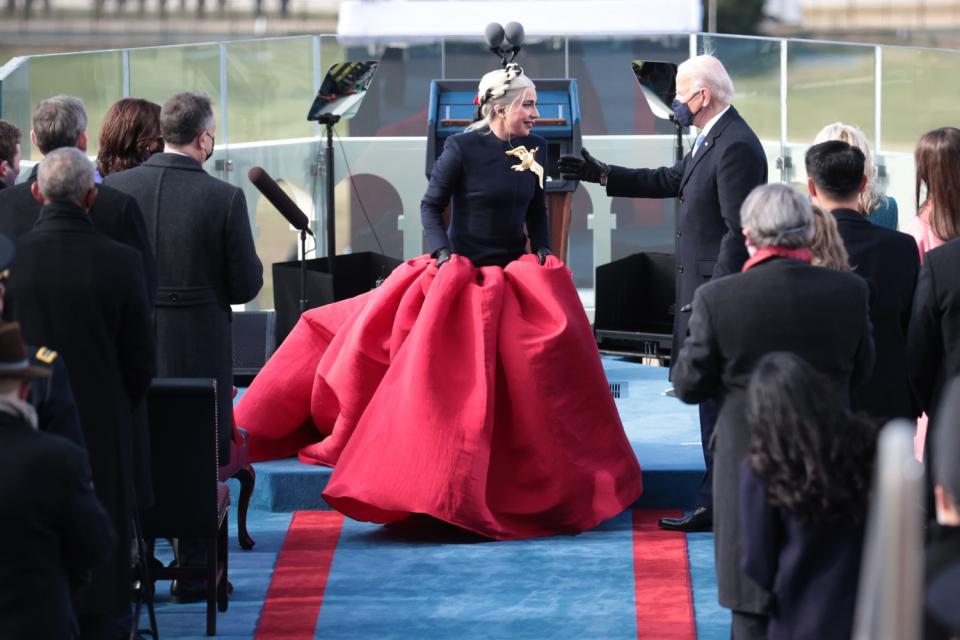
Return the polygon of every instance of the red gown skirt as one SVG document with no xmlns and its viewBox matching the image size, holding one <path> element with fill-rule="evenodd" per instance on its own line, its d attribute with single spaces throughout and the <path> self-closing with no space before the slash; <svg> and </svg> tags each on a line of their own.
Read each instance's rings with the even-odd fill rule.
<svg viewBox="0 0 960 640">
<path fill-rule="evenodd" d="M 625 434 L 606 380 L 592 332 L 566 266 L 551 255 L 543 267 L 529 254 L 505 267 L 474 267 L 468 259 L 455 255 L 439 271 L 427 255 L 400 265 L 379 288 L 357 297 L 307 311 L 243 396 L 235 410 L 237 425 L 247 430 L 252 461 L 299 455 L 300 461 L 335 467 L 322 497 L 334 508 L 357 520 L 386 523 L 423 513 L 493 539 L 512 539 L 584 531 L 628 508 L 642 494 L 641 470 Z"/>
</svg>

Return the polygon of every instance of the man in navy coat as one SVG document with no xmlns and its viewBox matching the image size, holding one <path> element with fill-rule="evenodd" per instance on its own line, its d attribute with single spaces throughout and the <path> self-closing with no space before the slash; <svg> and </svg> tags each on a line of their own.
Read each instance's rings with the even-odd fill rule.
<svg viewBox="0 0 960 640">
<path fill-rule="evenodd" d="M 732 81 L 721 62 L 713 56 L 701 55 L 689 59 L 679 66 L 676 81 L 676 98 L 671 106 L 681 126 L 696 126 L 700 131 L 693 148 L 677 165 L 655 169 L 631 169 L 607 165 L 595 159 L 584 149 L 581 157 L 569 155 L 560 157 L 560 168 L 565 178 L 597 182 L 605 186 L 609 197 L 677 198 L 679 202 L 675 242 L 677 273 L 672 355 L 675 359 L 687 333 L 690 306 L 697 288 L 712 278 L 739 272 L 747 257 L 740 222 L 740 207 L 751 189 L 767 182 L 767 162 L 758 138 L 730 103 L 734 93 Z M 710 443 L 719 408 L 714 399 L 700 403 L 701 432 L 706 471 L 701 483 L 696 507 L 692 513 L 682 518 L 666 518 L 660 521 L 660 527 L 683 531 L 705 530 L 712 528 L 712 454 Z"/>
</svg>

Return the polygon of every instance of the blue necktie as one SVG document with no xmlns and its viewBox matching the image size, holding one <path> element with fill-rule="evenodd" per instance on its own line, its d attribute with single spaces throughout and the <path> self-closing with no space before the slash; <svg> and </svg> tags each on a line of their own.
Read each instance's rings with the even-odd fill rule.
<svg viewBox="0 0 960 640">
<path fill-rule="evenodd" d="M 693 148 L 692 155 L 694 157 L 704 141 L 704 136 L 701 132 L 697 137 Z"/>
</svg>

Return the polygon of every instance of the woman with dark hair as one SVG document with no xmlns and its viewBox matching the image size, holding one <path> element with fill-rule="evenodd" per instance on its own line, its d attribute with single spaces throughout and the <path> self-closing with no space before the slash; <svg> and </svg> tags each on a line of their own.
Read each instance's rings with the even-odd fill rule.
<svg viewBox="0 0 960 640">
<path fill-rule="evenodd" d="M 908 231 L 916 240 L 922 261 L 928 251 L 960 236 L 960 161 L 960 129 L 953 127 L 943 127 L 924 134 L 918 142 L 915 151 L 917 217 L 908 225 Z M 920 198 L 925 193 L 925 199 Z"/>
<path fill-rule="evenodd" d="M 867 418 L 850 413 L 842 396 L 829 380 L 796 354 L 775 351 L 761 358 L 747 386 L 746 417 L 752 432 L 748 457 L 743 461 L 740 476 L 740 503 L 744 572 L 772 594 L 768 638 L 775 639 L 847 640 L 851 637 L 867 504 L 877 430 Z"/>
<path fill-rule="evenodd" d="M 162 152 L 164 148 L 159 122 L 161 108 L 158 104 L 139 98 L 125 98 L 116 102 L 109 108 L 100 131 L 97 170 L 102 177 L 138 166 L 153 154 Z"/>
<path fill-rule="evenodd" d="M 357 520 L 388 524 L 421 513 L 493 539 L 513 539 L 584 531 L 628 508 L 642 494 L 641 470 L 622 426 L 605 377 L 593 335 L 568 269 L 550 253 L 544 189 L 547 141 L 530 133 L 538 116 L 536 87 L 516 64 L 485 74 L 477 90 L 478 123 L 448 138 L 433 171 L 420 209 L 430 253 L 399 265 L 380 287 L 357 297 L 307 311 L 240 400 L 235 413 L 238 425 L 248 431 L 251 460 L 297 455 L 302 462 L 335 467 L 322 496 L 334 508 Z M 444 228 L 442 212 L 452 202 L 450 227 Z"/>
</svg>

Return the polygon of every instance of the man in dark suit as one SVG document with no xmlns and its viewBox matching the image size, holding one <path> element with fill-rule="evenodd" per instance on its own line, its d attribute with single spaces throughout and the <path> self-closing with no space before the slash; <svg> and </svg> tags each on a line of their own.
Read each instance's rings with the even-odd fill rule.
<svg viewBox="0 0 960 640">
<path fill-rule="evenodd" d="M 14 124 L 0 118 L 0 191 L 13 186 L 19 174 L 20 169 L 22 133 Z"/>
<path fill-rule="evenodd" d="M 679 198 L 675 244 L 677 272 L 672 354 L 675 361 L 687 332 L 689 306 L 698 287 L 713 278 L 738 272 L 747 257 L 740 226 L 740 208 L 747 194 L 755 187 L 767 182 L 767 162 L 758 138 L 730 103 L 734 92 L 732 81 L 720 61 L 711 56 L 702 55 L 690 59 L 679 66 L 676 81 L 676 98 L 673 103 L 674 114 L 681 125 L 698 127 L 700 131 L 693 149 L 677 165 L 655 169 L 630 169 L 602 164 L 583 150 L 582 157 L 567 155 L 561 157 L 560 166 L 565 178 L 600 182 L 610 196 L 654 198 Z M 708 530 L 712 524 L 712 452 L 709 446 L 719 407 L 713 398 L 705 398 L 700 407 L 701 436 L 706 472 L 700 484 L 697 503 L 693 512 L 684 518 L 665 518 L 659 522 L 662 528 L 685 531 Z"/>
<path fill-rule="evenodd" d="M 36 414 L 26 400 L 29 382 L 48 377 L 49 370 L 30 365 L 17 323 L 1 323 L 0 328 L 0 510 L 4 515 L 4 524 L 0 529 L 0 627 L 3 638 L 13 640 L 40 638 L 74 638 L 78 631 L 71 593 L 109 553 L 114 546 L 116 537 L 109 518 L 93 491 L 86 451 L 65 439 L 38 431 Z"/>
<path fill-rule="evenodd" d="M 159 292 L 156 307 L 156 323 L 158 354 L 158 375 L 166 377 L 214 377 L 217 381 L 219 428 L 219 460 L 223 466 L 229 462 L 233 426 L 232 375 L 231 305 L 246 303 L 255 297 L 262 285 L 262 266 L 255 250 L 245 199 L 241 189 L 208 175 L 201 166 L 213 153 L 216 124 L 209 96 L 185 92 L 174 96 L 162 106 L 160 122 L 166 152 L 153 155 L 139 167 L 108 176 L 106 183 L 136 198 L 146 218 L 149 238 L 158 260 Z M 183 603 L 206 597 L 203 582 L 174 584 L 174 597 Z M 205 551 L 190 541 L 179 541 L 178 561 L 187 565 L 202 564 Z"/>
<path fill-rule="evenodd" d="M 865 158 L 861 150 L 844 142 L 834 140 L 812 146 L 806 153 L 806 167 L 811 198 L 834 216 L 854 273 L 867 280 L 871 290 L 871 319 L 876 350 L 876 364 L 868 381 L 853 394 L 853 410 L 863 411 L 881 423 L 894 418 L 915 419 L 919 414 L 909 386 L 906 369 L 906 338 L 917 277 L 920 266 L 916 244 L 911 236 L 870 223 L 859 210 L 859 198 L 868 183 L 864 172 Z"/>
<path fill-rule="evenodd" d="M 853 274 L 812 266 L 808 246 L 813 234 L 812 212 L 806 200 L 784 184 L 771 184 L 754 189 L 742 207 L 742 225 L 751 257 L 744 267 L 744 273 L 710 282 L 695 291 L 688 336 L 674 366 L 673 380 L 678 396 L 687 404 L 718 396 L 723 399 L 715 436 L 715 542 L 720 605 L 733 610 L 733 638 L 764 638 L 769 595 L 743 573 L 739 513 L 740 465 L 748 450 L 750 436 L 745 415 L 745 388 L 756 364 L 768 352 L 783 351 L 798 355 L 827 376 L 849 401 L 849 390 L 865 381 L 873 366 L 874 348 L 868 313 L 869 290 L 865 281 Z"/>
<path fill-rule="evenodd" d="M 28 345 L 27 352 L 32 366 L 48 370 L 49 375 L 36 379 L 30 384 L 27 400 L 37 411 L 38 421 L 38 428 L 42 431 L 62 436 L 85 448 L 85 442 L 67 370 L 57 352 L 44 346 L 36 347 Z M 15 243 L 0 233 L 0 317 L 3 313 L 3 298 L 5 290 L 5 282 L 15 255 Z"/>
<path fill-rule="evenodd" d="M 112 628 L 130 609 L 130 524 L 133 482 L 131 433 L 132 409 L 144 395 L 153 373 L 154 356 L 150 310 L 139 253 L 96 232 L 88 214 L 98 193 L 93 181 L 93 166 L 81 151 L 70 146 L 50 152 L 41 163 L 31 191 L 45 202 L 33 231 L 20 238 L 17 247 L 17 262 L 7 281 L 6 313 L 23 324 L 27 340 L 56 350 L 67 366 L 88 449 L 96 493 L 110 515 L 119 541 L 111 560 L 94 573 L 92 584 L 79 595 L 78 608 L 84 633 L 93 637 L 110 636 L 117 630 Z"/>
<path fill-rule="evenodd" d="M 131 197 L 111 188 L 100 187 L 90 215 L 96 229 L 112 239 L 132 247 L 141 254 L 146 288 L 152 302 L 156 287 L 156 270 L 154 256 L 149 247 L 142 214 L 138 205 Z M 60 95 L 41 101 L 32 115 L 31 141 L 44 156 L 57 149 L 71 146 L 86 152 L 88 141 L 87 129 L 88 121 L 82 102 L 76 97 Z M 22 184 L 0 191 L 0 232 L 15 240 L 32 229 L 39 216 L 41 205 L 32 195 L 31 190 L 37 178 L 37 166 Z"/>
</svg>

